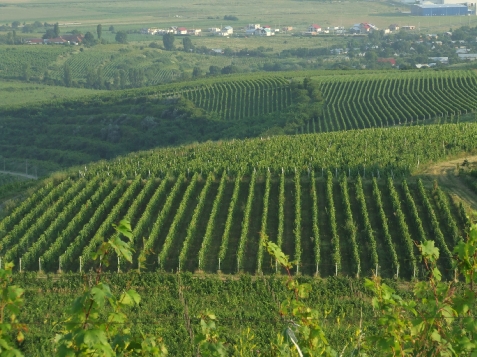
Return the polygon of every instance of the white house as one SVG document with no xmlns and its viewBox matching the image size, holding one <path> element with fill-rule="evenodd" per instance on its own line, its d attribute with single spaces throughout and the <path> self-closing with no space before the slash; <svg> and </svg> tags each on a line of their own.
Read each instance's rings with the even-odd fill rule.
<svg viewBox="0 0 477 357">
<path fill-rule="evenodd" d="M 245 29 L 247 30 L 253 29 L 251 30 L 253 30 L 261 28 L 260 24 L 248 24 L 247 28 Z"/>
<path fill-rule="evenodd" d="M 254 35 L 259 36 L 271 36 L 275 34 L 276 33 L 272 32 L 270 28 L 260 28 L 255 30 Z"/>
<path fill-rule="evenodd" d="M 190 29 L 186 31 L 188 35 L 196 36 L 200 36 L 201 32 L 201 29 Z"/>
<path fill-rule="evenodd" d="M 473 54 L 467 53 L 469 54 L 458 54 L 459 59 L 463 60 L 472 61 L 477 60 L 477 54 Z"/>
<path fill-rule="evenodd" d="M 184 27 L 178 27 L 176 31 L 176 34 L 179 35 L 187 35 L 188 33 L 186 28 Z"/>
<path fill-rule="evenodd" d="M 222 31 L 222 32 L 227 34 L 229 35 L 233 34 L 233 27 L 229 26 L 227 26 L 223 28 Z"/>
</svg>

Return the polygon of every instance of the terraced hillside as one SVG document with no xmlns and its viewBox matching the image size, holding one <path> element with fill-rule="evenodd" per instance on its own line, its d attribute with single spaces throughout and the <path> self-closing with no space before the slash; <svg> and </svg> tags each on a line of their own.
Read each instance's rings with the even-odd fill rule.
<svg viewBox="0 0 477 357">
<path fill-rule="evenodd" d="M 119 261 L 119 269 L 137 268 L 140 260 L 142 270 L 181 270 L 235 273 L 239 271 L 272 273 L 276 268 L 261 245 L 266 235 L 297 261 L 299 273 L 327 276 L 341 274 L 350 276 L 369 275 L 373 269 L 385 276 L 417 277 L 422 270 L 413 241 L 434 239 L 441 251 L 440 265 L 451 275 L 450 259 L 452 248 L 464 236 L 465 212 L 437 185 L 426 185 L 407 175 L 417 168 L 459 153 L 472 152 L 476 146 L 477 123 L 389 129 L 378 129 L 241 141 L 212 143 L 144 152 L 79 168 L 44 182 L 37 191 L 0 222 L 0 255 L 4 261 L 14 261 L 25 270 L 76 270 L 90 268 L 90 255 L 106 236 L 113 234 L 112 224 L 125 217 L 133 223 L 136 252 L 133 267 Z M 112 269 L 118 269 L 118 262 L 113 259 Z"/>
</svg>

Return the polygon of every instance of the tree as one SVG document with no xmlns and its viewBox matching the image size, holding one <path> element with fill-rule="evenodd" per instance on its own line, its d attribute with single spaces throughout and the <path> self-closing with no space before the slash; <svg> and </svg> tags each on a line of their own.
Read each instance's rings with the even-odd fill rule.
<svg viewBox="0 0 477 357">
<path fill-rule="evenodd" d="M 54 29 L 47 29 L 46 33 L 41 37 L 44 39 L 48 39 L 55 38 L 55 34 L 53 30 Z"/>
<path fill-rule="evenodd" d="M 237 66 L 233 65 L 229 65 L 222 68 L 221 73 L 224 74 L 228 74 L 237 73 L 239 72 L 239 68 Z"/>
<path fill-rule="evenodd" d="M 211 76 L 220 74 L 221 69 L 220 68 L 220 67 L 213 65 L 209 67 L 209 70 L 208 75 L 212 75 Z"/>
<path fill-rule="evenodd" d="M 103 25 L 99 24 L 97 26 L 97 34 L 98 40 L 100 40 L 102 35 L 102 26 Z"/>
<path fill-rule="evenodd" d="M 11 27 L 16 29 L 17 28 L 19 27 L 21 23 L 18 21 L 13 21 L 11 25 Z"/>
<path fill-rule="evenodd" d="M 84 37 L 83 42 L 84 45 L 89 46 L 93 46 L 96 42 L 96 41 L 93 34 L 91 32 L 87 32 Z"/>
<path fill-rule="evenodd" d="M 119 43 L 126 44 L 127 42 L 127 33 L 123 31 L 119 31 L 116 33 L 115 40 Z"/>
<path fill-rule="evenodd" d="M 113 33 L 115 32 L 115 29 L 113 25 L 112 25 L 110 26 L 109 27 L 109 31 Z"/>
<path fill-rule="evenodd" d="M 182 43 L 183 43 L 184 51 L 186 52 L 190 52 L 194 50 L 194 47 L 190 38 L 191 37 L 184 37 Z"/>
<path fill-rule="evenodd" d="M 121 89 L 122 89 L 126 88 L 127 84 L 127 76 L 125 71 L 121 69 L 119 72 L 119 84 Z"/>
<path fill-rule="evenodd" d="M 29 63 L 25 63 L 27 64 L 23 64 L 22 69 L 22 76 L 24 80 L 28 82 L 30 79 L 31 73 L 30 68 L 31 70 L 30 65 Z"/>
<path fill-rule="evenodd" d="M 197 66 L 193 68 L 192 76 L 195 78 L 201 77 L 203 74 L 203 72 L 201 68 Z"/>
<path fill-rule="evenodd" d="M 71 87 L 72 83 L 71 72 L 71 70 L 68 64 L 65 63 L 64 68 L 64 75 L 63 77 L 65 86 L 70 87 Z"/>
<path fill-rule="evenodd" d="M 54 24 L 54 26 L 53 30 L 55 34 L 55 37 L 58 37 L 60 35 L 60 31 L 58 22 Z"/>
<path fill-rule="evenodd" d="M 165 49 L 168 50 L 173 50 L 174 48 L 174 43 L 175 37 L 172 33 L 168 33 L 164 35 L 163 36 L 163 44 Z"/>
<path fill-rule="evenodd" d="M 32 25 L 24 25 L 22 29 L 22 33 L 33 33 L 35 29 L 36 28 Z"/>
<path fill-rule="evenodd" d="M 370 62 L 376 62 L 378 57 L 376 53 L 377 52 L 371 51 L 367 51 L 365 55 L 365 59 Z"/>
</svg>

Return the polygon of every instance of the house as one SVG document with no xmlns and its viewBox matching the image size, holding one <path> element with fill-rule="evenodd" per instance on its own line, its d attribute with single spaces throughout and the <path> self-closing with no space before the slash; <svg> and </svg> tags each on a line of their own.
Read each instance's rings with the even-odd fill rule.
<svg viewBox="0 0 477 357">
<path fill-rule="evenodd" d="M 61 37 L 56 37 L 58 38 L 46 39 L 45 38 L 44 43 L 47 44 L 68 44 L 69 42 Z"/>
<path fill-rule="evenodd" d="M 439 62 L 443 64 L 448 64 L 449 62 L 449 57 L 428 57 L 429 60 L 435 62 Z"/>
<path fill-rule="evenodd" d="M 456 54 L 466 54 L 470 52 L 470 49 L 462 48 L 460 48 L 456 50 Z"/>
<path fill-rule="evenodd" d="M 178 27 L 176 30 L 176 34 L 179 35 L 187 35 L 188 33 L 187 34 L 187 29 L 184 27 Z"/>
<path fill-rule="evenodd" d="M 37 38 L 33 39 L 29 39 L 25 41 L 26 44 L 35 45 L 44 44 L 44 40 L 42 39 Z"/>
<path fill-rule="evenodd" d="M 397 65 L 396 64 L 396 60 L 393 58 L 379 58 L 378 57 L 377 62 L 382 63 L 389 63 L 393 66 Z"/>
<path fill-rule="evenodd" d="M 186 31 L 188 35 L 196 36 L 200 36 L 201 32 L 201 29 L 190 29 Z"/>
<path fill-rule="evenodd" d="M 321 26 L 320 26 L 316 24 L 313 24 L 309 26 L 307 32 L 314 33 L 318 33 L 322 31 Z"/>
<path fill-rule="evenodd" d="M 208 32 L 215 33 L 219 33 L 221 31 L 220 28 L 208 28 Z"/>
<path fill-rule="evenodd" d="M 286 26 L 282 28 L 282 31 L 286 32 L 294 30 L 293 29 L 293 27 L 291 26 Z"/>
<path fill-rule="evenodd" d="M 227 34 L 228 35 L 234 34 L 233 33 L 233 27 L 229 26 L 227 26 L 223 28 L 222 31 L 222 32 Z"/>
<path fill-rule="evenodd" d="M 275 34 L 276 33 L 272 32 L 270 28 L 263 27 L 265 28 L 260 28 L 255 30 L 254 35 L 257 36 L 271 36 Z"/>
<path fill-rule="evenodd" d="M 394 31 L 398 31 L 400 28 L 398 24 L 392 24 L 389 26 L 389 30 Z"/>
<path fill-rule="evenodd" d="M 404 30 L 415 30 L 415 26 L 411 25 L 404 25 L 406 26 L 402 26 L 401 29 Z"/>
<path fill-rule="evenodd" d="M 162 35 L 170 33 L 174 34 L 175 32 L 176 34 L 176 30 L 175 30 L 171 28 L 167 29 L 158 29 L 156 33 L 156 35 Z"/>
<path fill-rule="evenodd" d="M 477 54 L 471 54 L 467 53 L 469 54 L 458 54 L 459 59 L 463 60 L 472 61 L 477 60 Z"/>
<path fill-rule="evenodd" d="M 156 33 L 160 30 L 157 28 L 148 28 L 147 30 L 147 34 L 153 35 L 158 34 Z"/>
<path fill-rule="evenodd" d="M 247 30 L 251 30 L 249 29 L 253 30 L 261 28 L 260 24 L 248 24 L 247 28 L 245 29 Z"/>
<path fill-rule="evenodd" d="M 62 38 L 67 41 L 71 44 L 75 45 L 79 45 L 83 41 L 84 37 L 83 35 L 64 35 L 59 37 Z"/>
</svg>

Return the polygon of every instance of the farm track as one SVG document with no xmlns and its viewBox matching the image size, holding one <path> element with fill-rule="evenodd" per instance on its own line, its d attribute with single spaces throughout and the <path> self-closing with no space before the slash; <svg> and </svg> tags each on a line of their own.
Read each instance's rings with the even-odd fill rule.
<svg viewBox="0 0 477 357">
<path fill-rule="evenodd" d="M 22 173 L 17 172 L 7 171 L 0 170 L 0 174 L 4 174 L 11 175 L 15 176 L 20 177 L 37 180 L 39 178 L 36 176 L 30 175 Z"/>
<path fill-rule="evenodd" d="M 466 158 L 470 165 L 477 164 L 477 155 L 474 156 L 464 157 L 443 162 L 437 164 L 429 167 L 420 172 L 417 176 L 421 178 L 425 184 L 430 185 L 436 180 L 440 186 L 446 188 L 453 198 L 464 202 L 468 204 L 472 210 L 477 210 L 477 195 L 471 190 L 466 185 L 459 176 L 455 174 L 457 165 L 461 165 Z"/>
</svg>

